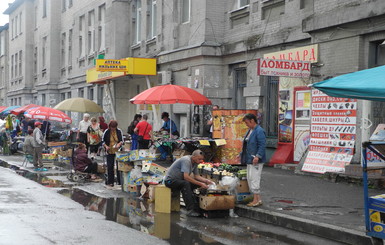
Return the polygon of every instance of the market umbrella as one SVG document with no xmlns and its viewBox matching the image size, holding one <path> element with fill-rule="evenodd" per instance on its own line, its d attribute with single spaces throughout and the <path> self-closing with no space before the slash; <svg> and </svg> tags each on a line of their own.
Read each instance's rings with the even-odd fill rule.
<svg viewBox="0 0 385 245">
<path fill-rule="evenodd" d="M 316 83 L 309 86 L 320 90 L 330 96 L 336 97 L 349 98 L 369 100 L 380 101 L 385 101 L 385 66 L 381 66 L 375 68 L 363 70 L 347 74 L 342 75 Z"/>
<path fill-rule="evenodd" d="M 1 112 L 7 108 L 9 107 L 7 106 L 0 106 L 0 112 Z"/>
<path fill-rule="evenodd" d="M 6 108 L 0 112 L 0 115 L 3 116 L 8 115 L 12 110 L 21 107 L 19 106 L 10 106 Z"/>
<path fill-rule="evenodd" d="M 39 119 L 47 121 L 55 121 L 67 123 L 69 124 L 72 123 L 72 119 L 67 115 L 63 112 L 52 108 L 40 106 L 29 109 L 24 113 L 26 117 L 34 119 Z"/>
<path fill-rule="evenodd" d="M 131 103 L 136 104 L 170 104 L 181 103 L 185 104 L 208 105 L 212 105 L 211 101 L 206 97 L 193 89 L 182 86 L 169 84 L 167 85 L 162 85 L 153 87 L 146 90 L 137 95 L 130 100 Z M 172 123 L 170 123 L 170 138 L 172 133 L 171 127 Z"/>
<path fill-rule="evenodd" d="M 157 86 L 153 87 L 142 92 L 131 99 L 130 98 L 130 102 L 134 104 L 169 104 L 182 103 L 186 104 L 207 105 L 212 105 L 211 101 L 206 97 L 195 90 L 187 87 L 177 85 L 173 85 L 169 84 L 170 85 L 165 85 Z"/>
<path fill-rule="evenodd" d="M 67 99 L 61 102 L 54 107 L 54 109 L 65 111 L 81 112 L 86 113 L 86 112 L 91 113 L 104 113 L 104 111 L 102 107 L 101 107 L 93 101 L 85 98 L 77 97 L 78 98 L 73 98 Z"/>
<path fill-rule="evenodd" d="M 22 106 L 11 110 L 10 113 L 11 113 L 15 115 L 20 115 L 18 114 L 23 113 L 27 110 L 35 107 L 39 107 L 39 105 L 33 104 L 27 104 L 29 105 Z"/>
</svg>

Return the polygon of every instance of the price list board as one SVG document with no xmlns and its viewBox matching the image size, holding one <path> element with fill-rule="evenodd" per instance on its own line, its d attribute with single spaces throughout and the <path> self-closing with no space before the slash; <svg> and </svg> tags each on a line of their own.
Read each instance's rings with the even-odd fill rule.
<svg viewBox="0 0 385 245">
<path fill-rule="evenodd" d="M 333 172 L 344 172 L 346 165 L 350 164 L 354 153 L 354 147 L 356 138 L 357 122 L 357 99 L 331 97 L 318 90 L 312 89 L 311 122 L 311 137 L 309 147 L 309 151 L 301 171 L 318 173 Z"/>
</svg>

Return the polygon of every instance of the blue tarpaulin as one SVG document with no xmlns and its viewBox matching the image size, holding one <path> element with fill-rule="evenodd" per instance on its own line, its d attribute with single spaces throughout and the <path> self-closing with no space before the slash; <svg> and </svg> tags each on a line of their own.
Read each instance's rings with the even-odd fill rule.
<svg viewBox="0 0 385 245">
<path fill-rule="evenodd" d="M 359 71 L 343 75 L 329 79 L 311 85 L 311 87 L 318 89 L 330 96 L 336 97 L 362 99 L 366 100 L 385 101 L 385 66 L 382 66 L 374 68 Z"/>
</svg>

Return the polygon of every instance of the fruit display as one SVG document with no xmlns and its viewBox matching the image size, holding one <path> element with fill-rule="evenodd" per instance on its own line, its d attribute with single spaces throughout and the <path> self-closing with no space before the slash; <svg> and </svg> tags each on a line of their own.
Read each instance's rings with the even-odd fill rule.
<svg viewBox="0 0 385 245">
<path fill-rule="evenodd" d="M 213 163 L 205 162 L 198 165 L 198 170 L 200 174 L 205 175 L 210 175 L 211 178 L 220 179 L 224 176 L 228 176 L 232 177 L 237 176 L 238 170 L 239 172 L 239 167 L 223 163 Z"/>
</svg>

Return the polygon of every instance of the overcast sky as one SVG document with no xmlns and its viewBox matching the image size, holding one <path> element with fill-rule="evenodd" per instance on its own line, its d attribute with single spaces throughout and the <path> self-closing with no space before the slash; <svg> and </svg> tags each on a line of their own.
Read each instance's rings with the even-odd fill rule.
<svg viewBox="0 0 385 245">
<path fill-rule="evenodd" d="M 8 7 L 8 3 L 11 3 L 15 1 L 13 0 L 0 0 L 0 26 L 2 26 L 7 23 L 9 22 L 8 17 L 8 15 L 3 15 L 3 13 Z"/>
</svg>

